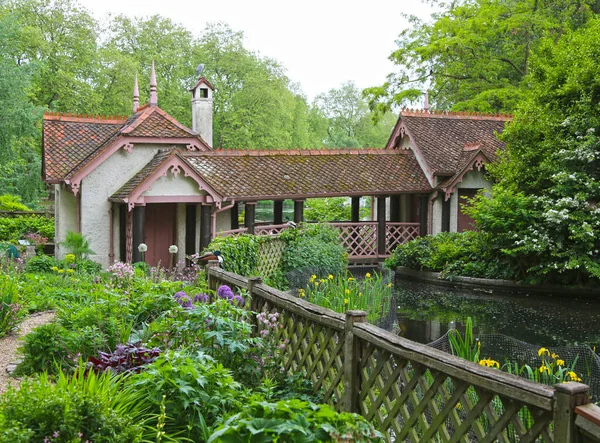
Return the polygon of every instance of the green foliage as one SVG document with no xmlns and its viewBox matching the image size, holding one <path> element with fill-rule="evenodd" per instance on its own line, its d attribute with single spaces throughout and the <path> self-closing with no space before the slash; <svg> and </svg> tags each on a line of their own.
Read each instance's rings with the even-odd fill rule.
<svg viewBox="0 0 600 443">
<path fill-rule="evenodd" d="M 215 237 L 211 242 L 207 248 L 210 252 L 217 250 L 221 252 L 223 259 L 223 266 L 225 270 L 242 275 L 249 276 L 256 275 L 257 271 L 256 269 L 260 244 L 269 240 L 265 237 L 244 234 L 239 236 Z"/>
<path fill-rule="evenodd" d="M 23 308 L 18 285 L 16 279 L 10 276 L 11 275 L 0 274 L 0 337 L 3 337 L 13 332 L 17 327 L 25 315 L 25 311 Z"/>
<path fill-rule="evenodd" d="M 320 306 L 342 313 L 348 310 L 362 310 L 368 313 L 368 321 L 374 323 L 385 316 L 389 311 L 391 307 L 393 284 L 380 273 L 367 273 L 364 280 L 358 282 L 349 272 L 344 275 L 335 275 L 322 276 L 312 275 L 306 288 L 298 290 L 298 296 Z"/>
<path fill-rule="evenodd" d="M 58 266 L 58 261 L 54 257 L 43 255 L 36 255 L 28 260 L 25 265 L 26 272 L 37 273 L 48 273 L 53 272 L 53 268 Z"/>
<path fill-rule="evenodd" d="M 6 194 L 4 195 L 0 195 L 0 211 L 29 211 L 30 209 L 25 205 L 21 201 L 21 197 L 14 195 Z"/>
<path fill-rule="evenodd" d="M 338 231 L 326 224 L 301 224 L 295 229 L 288 229 L 281 234 L 280 238 L 286 242 L 286 248 L 284 252 L 283 263 L 283 272 L 287 273 L 294 270 L 301 270 L 310 267 L 330 270 L 328 271 L 335 275 L 344 272 L 347 267 L 347 253 L 340 240 Z"/>
<path fill-rule="evenodd" d="M 330 405 L 317 405 L 297 400 L 285 400 L 274 403 L 263 401 L 255 401 L 246 406 L 243 411 L 232 416 L 211 435 L 209 442 L 240 442 L 251 441 L 272 442 L 283 441 L 306 442 L 316 441 L 323 442 L 338 442 L 342 441 L 363 442 L 378 442 L 383 441 L 383 435 L 377 431 L 362 417 L 357 414 L 343 413 L 338 413 Z"/>
<path fill-rule="evenodd" d="M 239 408 L 242 395 L 240 384 L 234 380 L 229 371 L 210 357 L 202 353 L 170 352 L 163 355 L 155 362 L 149 366 L 145 372 L 132 376 L 130 388 L 139 392 L 154 413 L 158 415 L 164 398 L 167 419 L 164 431 L 168 434 L 191 439 L 191 441 L 203 441 L 202 436 L 207 434 L 206 425 L 211 426 L 220 415 Z"/>
<path fill-rule="evenodd" d="M 467 360 L 474 362 L 479 362 L 480 350 L 481 344 L 479 340 L 474 338 L 473 331 L 473 322 L 471 317 L 467 317 L 465 324 L 465 332 L 463 337 L 456 329 L 452 329 L 447 333 L 452 354 Z"/>
<path fill-rule="evenodd" d="M 89 242 L 82 233 L 68 231 L 64 240 L 66 241 L 59 243 L 66 248 L 66 250 L 75 255 L 77 261 L 84 259 L 86 259 L 88 255 L 96 253 L 89 247 Z"/>
<path fill-rule="evenodd" d="M 114 396 L 119 396 L 120 385 L 107 374 L 99 377 L 93 376 L 87 378 L 82 376 L 77 379 L 69 379 L 62 373 L 57 382 L 52 382 L 46 374 L 21 382 L 20 389 L 10 388 L 0 400 L 0 416 L 5 415 L 5 425 L 0 432 L 0 441 L 22 441 L 41 442 L 47 440 L 65 442 L 77 441 L 112 442 L 140 442 L 141 427 L 127 415 L 115 409 L 112 404 Z M 19 435 L 20 440 L 8 440 L 15 434 Z"/>
<path fill-rule="evenodd" d="M 320 222 L 343 221 L 351 220 L 351 208 L 349 200 L 343 197 L 336 197 L 334 198 L 312 199 L 307 200 L 304 214 L 306 220 Z"/>
<path fill-rule="evenodd" d="M 391 54 L 390 58 L 397 67 L 396 72 L 390 74 L 384 85 L 365 90 L 371 109 L 381 114 L 396 106 L 410 104 L 418 100 L 421 105 L 424 89 L 430 89 L 430 99 L 434 108 L 488 112 L 512 112 L 530 89 L 529 74 L 537 56 L 544 56 L 548 45 L 553 45 L 560 36 L 583 26 L 600 11 L 598 3 L 592 0 L 575 4 L 565 0 L 553 0 L 545 2 L 501 1 L 474 0 L 448 3 L 435 2 L 439 9 L 428 22 L 413 16 L 408 17 L 410 26 L 401 32 L 397 41 L 398 49 Z M 547 93 L 554 94 L 556 90 L 548 89 Z"/>
<path fill-rule="evenodd" d="M 21 215 L 17 217 L 4 217 L 0 218 L 0 241 L 15 241 L 24 238 L 27 233 L 37 233 L 49 239 L 54 239 L 55 232 L 54 231 L 54 218 L 48 218 L 36 215 Z"/>
</svg>

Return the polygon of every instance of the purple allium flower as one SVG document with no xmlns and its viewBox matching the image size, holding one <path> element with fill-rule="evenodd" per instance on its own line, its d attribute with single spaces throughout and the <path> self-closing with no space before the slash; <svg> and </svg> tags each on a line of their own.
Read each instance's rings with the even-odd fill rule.
<svg viewBox="0 0 600 443">
<path fill-rule="evenodd" d="M 209 301 L 209 295 L 204 293 L 200 294 L 196 294 L 193 299 L 193 302 L 196 303 L 208 303 Z"/>
<path fill-rule="evenodd" d="M 245 301 L 242 296 L 238 295 L 235 295 L 233 299 L 233 304 L 238 306 L 240 307 L 244 307 L 245 305 Z"/>
<path fill-rule="evenodd" d="M 218 288 L 217 293 L 218 297 L 223 299 L 232 300 L 234 297 L 233 291 L 228 286 L 224 285 L 223 285 Z"/>
</svg>

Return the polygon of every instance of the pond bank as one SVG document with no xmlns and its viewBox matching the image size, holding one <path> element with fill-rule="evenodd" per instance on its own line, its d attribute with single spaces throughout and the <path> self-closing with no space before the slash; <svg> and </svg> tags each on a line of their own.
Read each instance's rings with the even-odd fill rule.
<svg viewBox="0 0 600 443">
<path fill-rule="evenodd" d="M 451 287 L 460 287 L 492 293 L 494 292 L 511 293 L 517 292 L 523 294 L 530 293 L 534 294 L 573 297 L 600 298 L 600 288 L 584 287 L 577 287 L 554 285 L 532 285 L 506 280 L 489 279 L 457 276 L 449 280 L 442 277 L 440 272 L 422 271 L 401 266 L 395 268 L 396 277 L 400 279 L 405 279 L 444 286 Z"/>
</svg>

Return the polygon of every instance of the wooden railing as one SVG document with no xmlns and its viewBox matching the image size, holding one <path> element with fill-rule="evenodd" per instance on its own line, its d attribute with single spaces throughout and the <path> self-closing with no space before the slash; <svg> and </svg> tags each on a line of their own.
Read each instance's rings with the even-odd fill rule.
<svg viewBox="0 0 600 443">
<path fill-rule="evenodd" d="M 419 231 L 420 227 L 419 223 L 408 223 L 386 222 L 385 235 L 385 251 L 378 251 L 379 226 L 377 222 L 337 222 L 329 224 L 338 229 L 341 241 L 348 253 L 349 259 L 354 261 L 383 258 L 390 255 L 395 247 L 399 245 L 407 242 L 419 236 Z M 276 225 L 256 225 L 254 229 L 256 235 L 277 235 L 289 227 L 286 223 Z M 239 235 L 247 232 L 246 228 L 219 232 L 217 236 Z"/>
<path fill-rule="evenodd" d="M 600 442 L 600 407 L 593 404 L 588 404 L 576 407 L 575 411 L 577 415 L 575 420 L 575 424 L 577 428 L 576 432 L 579 437 L 578 443 L 596 443 Z"/>
<path fill-rule="evenodd" d="M 222 284 L 247 289 L 251 300 L 250 309 L 256 312 L 279 312 L 281 327 L 276 338 L 287 346 L 282 355 L 283 368 L 290 373 L 304 372 L 326 401 L 338 410 L 359 413 L 370 421 L 391 441 L 427 442 L 432 441 L 455 442 L 522 442 L 577 443 L 583 435 L 582 429 L 589 433 L 589 426 L 580 424 L 583 416 L 576 407 L 589 404 L 589 388 L 585 385 L 571 382 L 551 387 L 539 384 L 493 369 L 484 367 L 405 339 L 367 323 L 365 311 L 350 311 L 342 315 L 264 285 L 260 278 L 247 278 L 227 272 L 211 264 L 208 269 L 209 286 L 213 289 Z"/>
</svg>

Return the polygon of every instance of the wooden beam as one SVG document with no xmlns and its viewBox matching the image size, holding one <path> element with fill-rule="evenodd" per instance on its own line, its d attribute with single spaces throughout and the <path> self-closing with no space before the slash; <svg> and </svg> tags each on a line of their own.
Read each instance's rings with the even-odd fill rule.
<svg viewBox="0 0 600 443">
<path fill-rule="evenodd" d="M 378 236 L 378 255 L 385 255 L 386 251 L 386 196 L 377 197 L 377 208 Z"/>
<path fill-rule="evenodd" d="M 351 221 L 354 222 L 359 222 L 360 220 L 360 197 L 352 197 L 351 200 Z"/>
<path fill-rule="evenodd" d="M 138 247 L 141 243 L 145 243 L 145 206 L 136 206 L 133 210 L 133 231 L 132 254 L 132 262 L 135 263 L 141 261 L 141 253 L 138 249 Z"/>
<path fill-rule="evenodd" d="M 245 209 L 244 224 L 248 231 L 248 234 L 255 234 L 255 224 L 256 206 L 256 202 L 245 202 Z"/>
<path fill-rule="evenodd" d="M 210 243 L 212 239 L 212 205 L 201 205 L 201 215 L 200 238 L 200 253 L 207 248 Z"/>
<path fill-rule="evenodd" d="M 230 215 L 231 217 L 231 228 L 229 228 L 233 230 L 235 229 L 239 229 L 239 203 L 235 202 L 233 206 L 232 206 Z"/>
<path fill-rule="evenodd" d="M 445 198 L 442 204 L 442 226 L 441 228 L 442 232 L 450 232 L 450 221 L 451 203 L 451 199 L 447 199 L 446 201 Z"/>
<path fill-rule="evenodd" d="M 393 222 L 400 222 L 400 196 L 398 195 L 394 195 L 390 197 L 390 221 Z"/>
<path fill-rule="evenodd" d="M 304 218 L 303 211 L 304 213 L 304 200 L 294 200 L 294 221 L 295 223 L 299 223 L 303 222 Z"/>
<path fill-rule="evenodd" d="M 424 236 L 428 234 L 428 208 L 429 204 L 427 196 L 423 196 L 419 198 L 419 212 L 420 232 L 420 236 Z"/>
<path fill-rule="evenodd" d="M 283 224 L 283 200 L 275 200 L 273 203 L 273 224 L 277 225 L 279 224 Z"/>
</svg>

